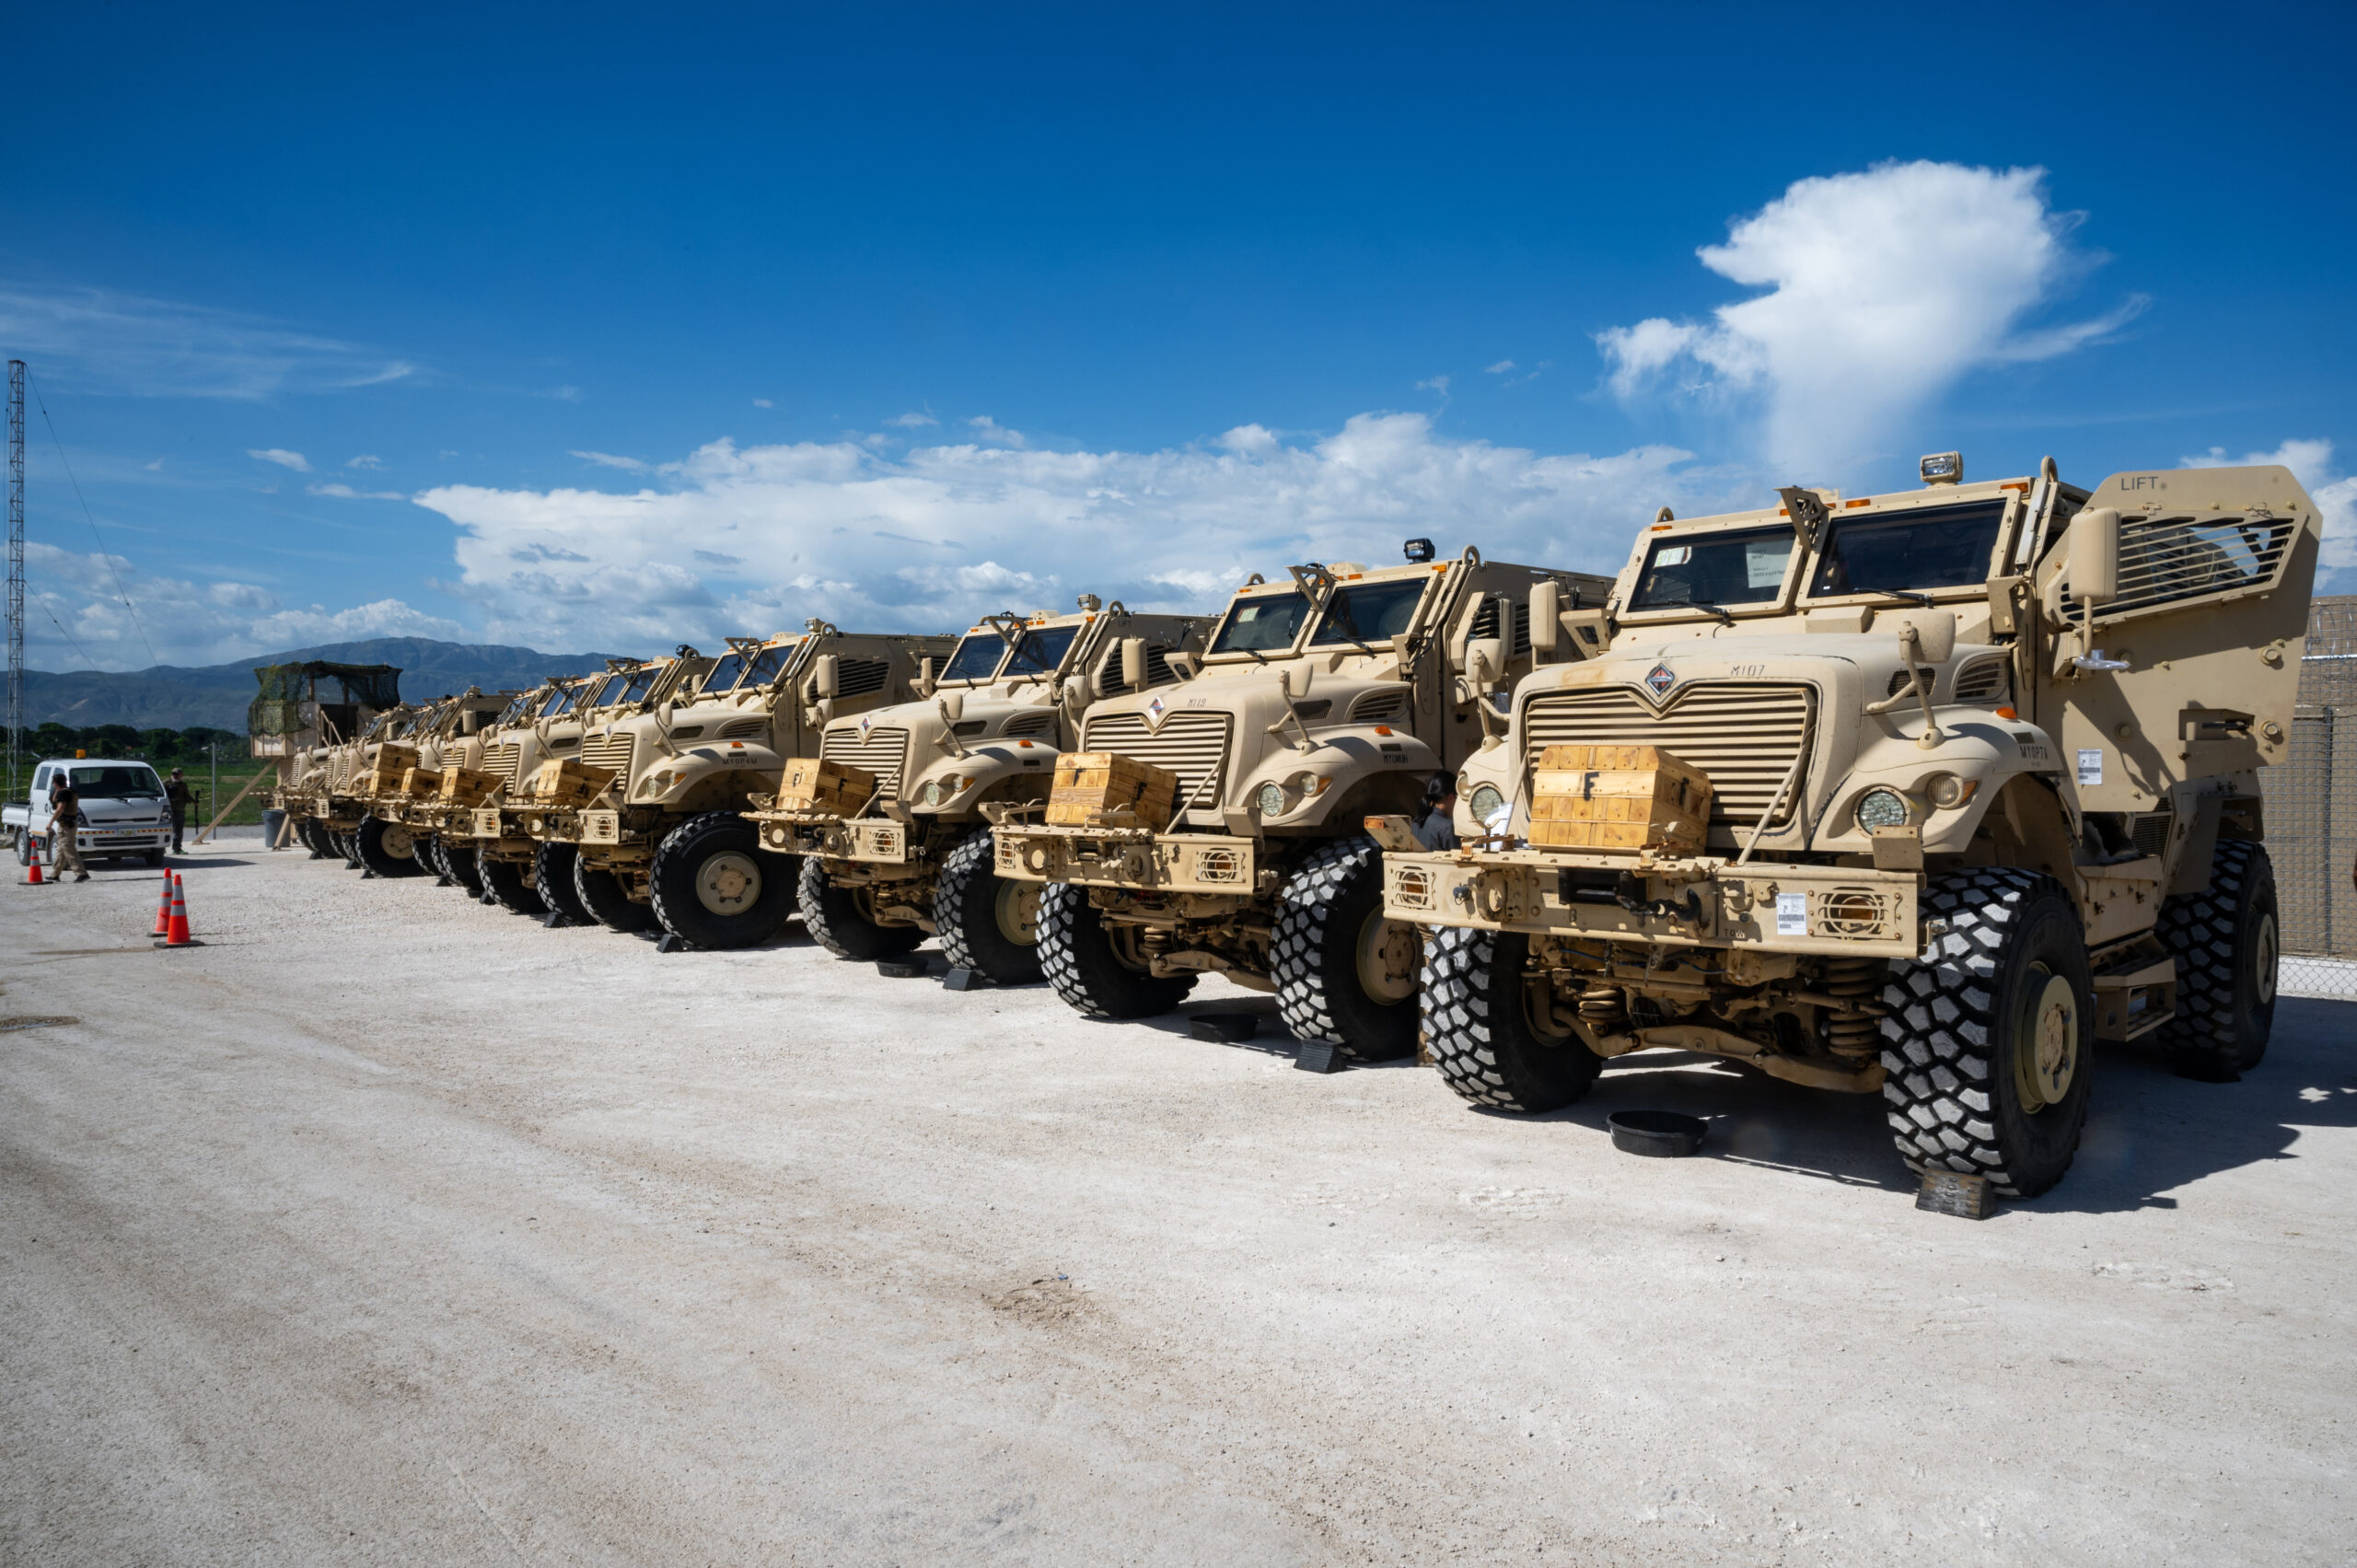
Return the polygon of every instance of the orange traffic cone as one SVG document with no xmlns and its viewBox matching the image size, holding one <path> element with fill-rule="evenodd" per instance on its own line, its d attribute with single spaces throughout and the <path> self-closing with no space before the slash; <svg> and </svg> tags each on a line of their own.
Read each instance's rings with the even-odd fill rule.
<svg viewBox="0 0 2357 1568">
<path fill-rule="evenodd" d="M 168 868 L 164 875 L 162 893 L 155 925 L 150 936 L 163 937 L 168 935 L 172 903 L 173 874 Z"/>
<path fill-rule="evenodd" d="M 165 947 L 171 947 L 197 945 L 192 939 L 185 902 L 184 882 L 176 876 L 173 880 L 174 886 L 171 913 L 168 922 Z"/>
<path fill-rule="evenodd" d="M 25 885 L 33 886 L 45 886 L 40 847 L 36 843 L 32 850 L 28 874 L 25 879 Z"/>
</svg>

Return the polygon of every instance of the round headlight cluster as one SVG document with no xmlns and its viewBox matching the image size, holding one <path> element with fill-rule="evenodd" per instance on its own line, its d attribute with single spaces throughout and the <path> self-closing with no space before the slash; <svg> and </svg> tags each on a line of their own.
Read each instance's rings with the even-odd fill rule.
<svg viewBox="0 0 2357 1568">
<path fill-rule="evenodd" d="M 1859 828 L 1865 830 L 1903 826 L 1910 819 L 1910 813 L 1905 798 L 1896 792 L 1886 788 L 1876 788 L 1868 791 L 1858 802 L 1855 814 Z"/>
<path fill-rule="evenodd" d="M 1256 794 L 1256 803 L 1263 817 L 1271 817 L 1282 814 L 1285 807 L 1285 797 L 1283 788 L 1279 784 L 1272 782 L 1262 784 Z"/>
<path fill-rule="evenodd" d="M 1963 780 L 1954 774 L 1942 772 L 1933 775 L 1923 787 L 1933 805 L 1943 809 L 1952 809 L 1968 802 L 1977 791 L 1977 781 Z"/>
<path fill-rule="evenodd" d="M 1504 799 L 1502 794 L 1494 785 L 1483 784 L 1474 787 L 1469 798 L 1471 811 L 1475 820 L 1486 823 L 1490 818 L 1504 807 Z"/>
<path fill-rule="evenodd" d="M 921 797 L 924 806 L 937 807 L 943 799 L 942 784 L 937 780 L 928 782 L 923 788 Z"/>
</svg>

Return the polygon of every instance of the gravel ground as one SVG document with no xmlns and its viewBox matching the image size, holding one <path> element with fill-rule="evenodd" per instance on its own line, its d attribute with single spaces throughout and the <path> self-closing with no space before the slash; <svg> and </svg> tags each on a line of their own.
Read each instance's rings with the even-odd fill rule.
<svg viewBox="0 0 2357 1568">
<path fill-rule="evenodd" d="M 2186 1083 L 2131 1051 L 2109 1054 L 2080 1166 L 2057 1192 L 1976 1223 L 1917 1213 L 1872 1102 L 1805 1091 L 1689 1058 L 1616 1064 L 1584 1105 L 1536 1121 L 1475 1114 L 1415 1067 L 1298 1073 L 1283 1039 L 1205 1045 L 1183 1025 L 1084 1023 L 1043 989 L 961 994 L 831 959 L 797 933 L 754 953 L 674 955 L 599 929 L 552 932 L 424 881 L 374 881 L 245 838 L 185 864 L 199 950 L 152 950 L 153 874 L 109 870 L 86 886 L 0 889 L 0 1015 L 76 1015 L 78 1025 L 0 1032 L 1 1560 L 49 1563 L 829 1562 L 2307 1563 L 2350 1562 L 2357 1006 L 2286 1001 L 2268 1063 L 2235 1086 Z M 1705 1158 L 1653 1162 L 1614 1153 L 1602 1118 L 1634 1104 L 1716 1117 Z"/>
</svg>

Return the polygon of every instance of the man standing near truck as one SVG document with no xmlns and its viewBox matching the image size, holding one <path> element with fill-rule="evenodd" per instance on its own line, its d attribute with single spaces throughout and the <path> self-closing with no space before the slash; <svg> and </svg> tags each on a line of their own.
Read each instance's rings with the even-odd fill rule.
<svg viewBox="0 0 2357 1568">
<path fill-rule="evenodd" d="M 172 826 L 172 853 L 177 855 L 182 854 L 182 842 L 187 819 L 198 798 L 198 793 L 184 779 L 182 770 L 177 767 L 172 770 L 165 789 L 165 796 L 169 806 Z"/>
<path fill-rule="evenodd" d="M 70 863 L 77 881 L 88 880 L 88 874 L 78 845 L 79 817 L 78 794 L 71 782 L 70 770 L 60 768 L 56 772 L 51 797 L 52 812 L 50 826 L 52 870 L 62 875 Z"/>
</svg>

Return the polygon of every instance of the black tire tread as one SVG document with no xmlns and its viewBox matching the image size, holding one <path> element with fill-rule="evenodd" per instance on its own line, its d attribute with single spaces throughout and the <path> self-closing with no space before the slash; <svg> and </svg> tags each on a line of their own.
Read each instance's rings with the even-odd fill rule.
<svg viewBox="0 0 2357 1568">
<path fill-rule="evenodd" d="M 1036 942 L 1028 951 L 1007 939 L 995 927 L 998 880 L 993 829 L 984 826 L 962 839 L 944 858 L 935 892 L 934 917 L 943 953 L 951 968 L 971 970 L 1002 985 L 1035 984 L 1044 977 Z M 991 921 L 990 930 L 975 932 L 969 923 Z"/>
<path fill-rule="evenodd" d="M 2255 1040 L 2237 1039 L 2237 989 L 2244 959 L 2239 935 L 2246 901 L 2259 896 L 2274 910 L 2274 880 L 2270 858 L 2262 845 L 2248 841 L 2221 840 L 2215 849 L 2209 889 L 2166 899 L 2160 912 L 2154 934 L 2177 961 L 2177 1016 L 2156 1031 L 2158 1042 L 2191 1074 L 2227 1079 L 2256 1067 L 2264 1054 L 2273 1010 L 2270 1003 Z"/>
<path fill-rule="evenodd" d="M 1416 1007 L 1412 1000 L 1399 1005 L 1391 1037 L 1371 1037 L 1356 1032 L 1341 1017 L 1345 1003 L 1334 994 L 1336 985 L 1357 986 L 1355 964 L 1335 976 L 1327 964 L 1330 918 L 1335 901 L 1353 879 L 1373 876 L 1379 897 L 1382 851 L 1370 837 L 1354 836 L 1319 846 L 1289 877 L 1281 892 L 1269 951 L 1280 1016 L 1291 1033 L 1300 1040 L 1337 1041 L 1347 1056 L 1359 1061 L 1393 1061 L 1415 1050 Z"/>
<path fill-rule="evenodd" d="M 1050 883 L 1043 888 L 1039 918 L 1039 949 L 1045 976 L 1059 996 L 1082 1015 L 1102 1018 L 1135 1018 L 1167 1013 L 1176 1008 L 1194 988 L 1194 978 L 1160 978 L 1120 969 L 1112 957 L 1085 888 L 1064 883 Z M 1084 944 L 1105 944 L 1101 963 L 1084 950 Z"/>
</svg>

